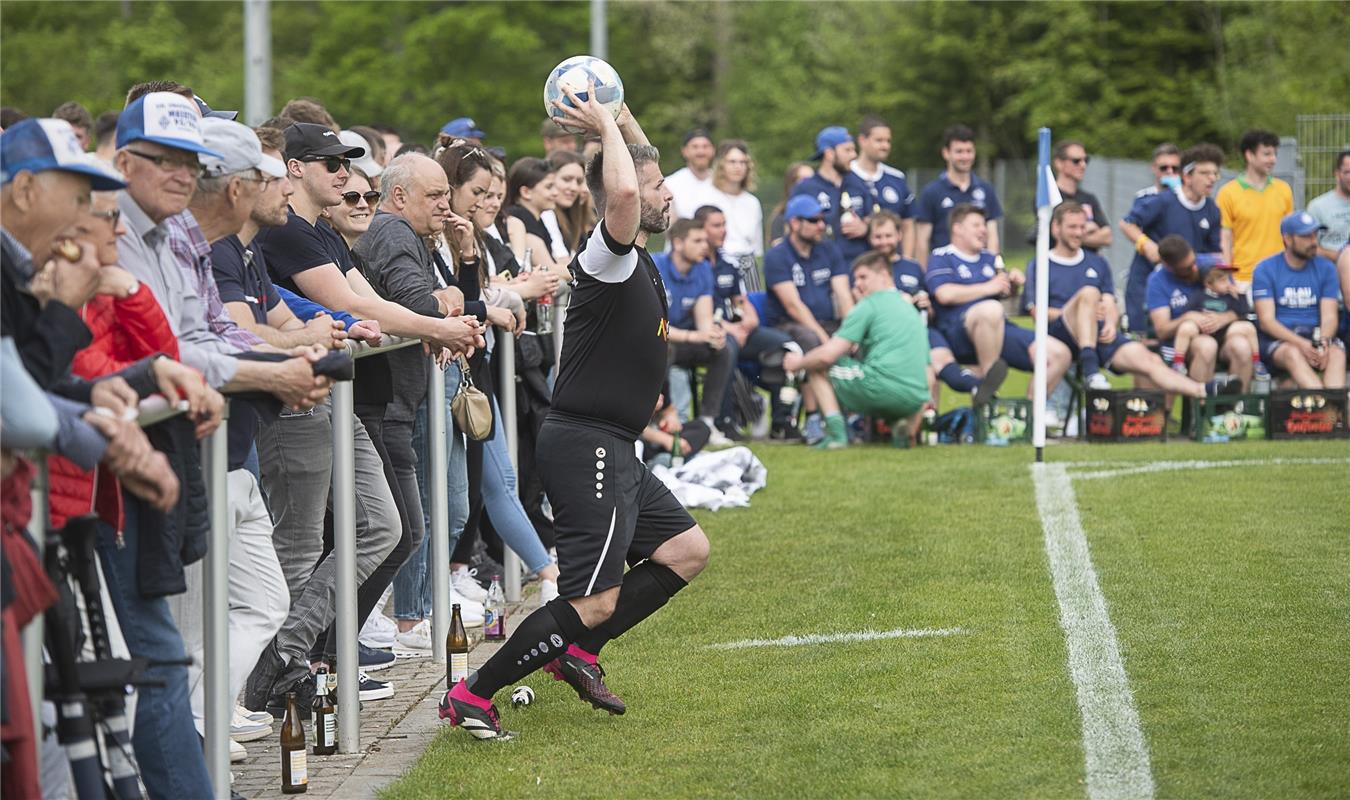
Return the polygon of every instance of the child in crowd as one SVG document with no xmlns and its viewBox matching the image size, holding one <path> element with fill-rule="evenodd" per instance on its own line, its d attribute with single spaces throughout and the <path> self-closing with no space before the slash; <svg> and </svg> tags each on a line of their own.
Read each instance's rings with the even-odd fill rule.
<svg viewBox="0 0 1350 800">
<path fill-rule="evenodd" d="M 1227 335 L 1234 335 L 1246 338 L 1252 347 L 1253 361 L 1260 367 L 1256 328 L 1249 320 L 1251 308 L 1244 294 L 1240 291 L 1233 278 L 1236 267 L 1230 264 L 1216 263 L 1203 276 L 1204 290 L 1193 295 L 1185 310 L 1189 312 L 1234 313 L 1237 319 L 1210 333 L 1221 345 Z M 1192 321 L 1187 320 L 1178 327 L 1175 338 L 1175 351 L 1172 361 L 1172 368 L 1185 374 L 1185 359 L 1191 341 L 1200 334 L 1199 326 Z"/>
</svg>

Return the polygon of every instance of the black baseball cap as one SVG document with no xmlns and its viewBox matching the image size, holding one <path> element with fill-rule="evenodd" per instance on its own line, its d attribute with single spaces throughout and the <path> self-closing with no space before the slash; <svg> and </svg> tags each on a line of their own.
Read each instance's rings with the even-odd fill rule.
<svg viewBox="0 0 1350 800">
<path fill-rule="evenodd" d="M 707 139 L 711 142 L 712 138 L 708 130 L 702 127 L 698 127 L 692 129 L 685 133 L 682 140 L 682 146 L 687 144 L 691 141 L 698 138 L 703 138 Z"/>
<path fill-rule="evenodd" d="M 284 130 L 285 142 L 285 156 L 287 160 L 311 157 L 329 157 L 358 158 L 366 154 L 365 148 L 346 145 L 339 138 L 337 133 L 322 125 L 310 123 L 295 123 Z"/>
</svg>

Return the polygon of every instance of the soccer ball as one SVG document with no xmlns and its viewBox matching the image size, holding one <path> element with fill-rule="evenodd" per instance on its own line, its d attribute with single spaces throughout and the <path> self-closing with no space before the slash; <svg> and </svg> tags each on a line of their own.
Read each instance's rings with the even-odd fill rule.
<svg viewBox="0 0 1350 800">
<path fill-rule="evenodd" d="M 567 87 L 583 102 L 587 100 L 588 82 L 594 82 L 597 101 L 607 108 L 616 119 L 620 113 L 624 100 L 624 91 L 621 78 L 611 65 L 601 59 L 586 55 L 581 55 L 568 58 L 555 67 L 550 73 L 544 88 L 544 103 L 547 114 L 566 130 L 576 133 L 582 132 L 567 124 L 562 111 L 554 106 L 555 100 L 570 106 L 571 102 L 563 92 L 563 86 Z"/>
<path fill-rule="evenodd" d="M 534 693 L 530 686 L 522 685 L 514 689 L 511 695 L 511 701 L 513 706 L 518 708 L 530 705 L 534 699 Z"/>
</svg>

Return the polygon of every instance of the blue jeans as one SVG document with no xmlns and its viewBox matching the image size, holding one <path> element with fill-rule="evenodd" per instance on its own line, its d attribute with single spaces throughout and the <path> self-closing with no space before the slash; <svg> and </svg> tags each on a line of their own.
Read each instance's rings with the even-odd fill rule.
<svg viewBox="0 0 1350 800">
<path fill-rule="evenodd" d="M 173 799 L 212 796 L 212 789 L 202 747 L 194 723 L 188 687 L 188 671 L 185 665 L 151 666 L 145 673 L 147 680 L 163 682 L 163 687 L 140 687 L 132 743 L 143 781 L 151 798 Z M 160 661 L 184 660 L 187 654 L 165 598 L 143 598 L 137 588 L 138 528 L 138 501 L 125 495 L 124 545 L 118 548 L 114 528 L 100 522 L 97 548 L 104 571 L 105 581 L 131 656 Z"/>
<path fill-rule="evenodd" d="M 428 433 L 430 407 L 423 403 L 413 427 L 413 443 L 417 458 L 416 476 L 423 510 L 424 528 L 428 533 L 397 574 L 394 583 L 395 619 L 413 621 L 430 618 L 432 608 L 432 582 L 429 559 L 429 543 L 431 530 L 428 484 L 430 453 Z M 461 374 L 458 365 L 453 364 L 444 371 L 446 402 L 441 412 L 446 418 L 449 537 L 449 547 L 452 552 L 466 524 L 469 509 L 467 463 L 463 436 L 455 430 L 449 404 L 460 386 Z M 448 563 L 441 568 L 448 569 Z"/>
<path fill-rule="evenodd" d="M 502 541 L 521 558 L 530 572 L 536 572 L 552 562 L 521 503 L 517 489 L 516 473 L 510 461 L 501 413 L 495 396 L 490 396 L 495 422 L 492 439 L 484 443 L 482 492 L 485 510 Z"/>
</svg>

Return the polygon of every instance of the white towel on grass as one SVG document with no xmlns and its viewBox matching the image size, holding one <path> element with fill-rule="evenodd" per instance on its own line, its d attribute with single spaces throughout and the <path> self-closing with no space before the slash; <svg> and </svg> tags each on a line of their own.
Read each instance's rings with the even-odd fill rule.
<svg viewBox="0 0 1350 800">
<path fill-rule="evenodd" d="M 684 506 L 715 510 L 726 507 L 745 507 L 749 505 L 751 495 L 767 484 L 767 468 L 747 447 L 734 447 L 718 451 L 703 451 L 675 470 L 661 465 L 652 466 L 652 471 L 674 494 Z"/>
</svg>

